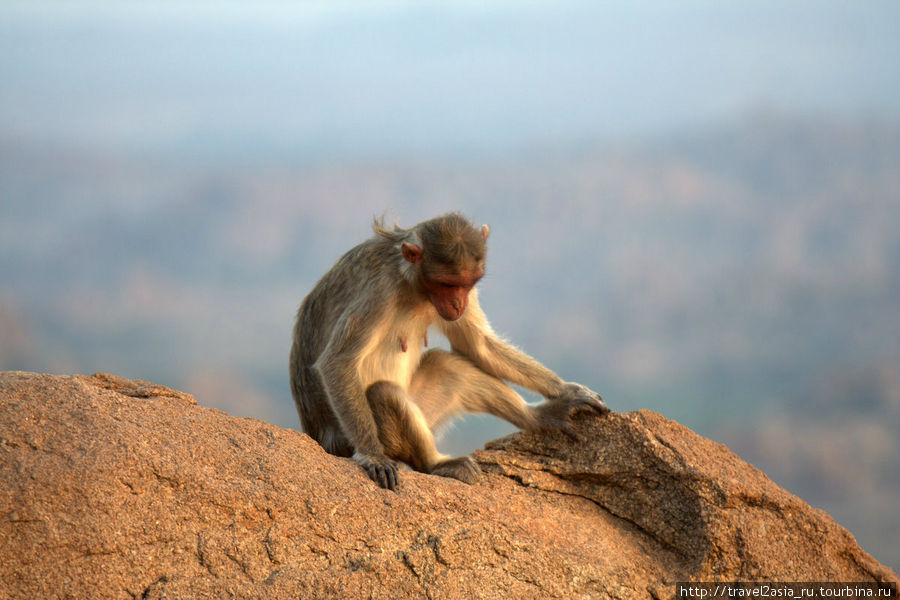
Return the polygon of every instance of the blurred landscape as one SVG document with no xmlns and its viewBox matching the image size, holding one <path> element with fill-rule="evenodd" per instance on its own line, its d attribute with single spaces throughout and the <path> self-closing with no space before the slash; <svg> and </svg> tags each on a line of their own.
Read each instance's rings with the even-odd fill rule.
<svg viewBox="0 0 900 600">
<path fill-rule="evenodd" d="M 162 10 L 13 3 L 0 12 L 0 368 L 61 373 L 104 371 L 163 384 L 193 393 L 201 404 L 298 429 L 287 383 L 287 355 L 294 312 L 305 294 L 341 253 L 370 235 L 371 218 L 384 214 L 405 226 L 453 209 L 491 225 L 487 276 L 480 287 L 482 303 L 495 329 L 565 377 L 599 390 L 614 410 L 650 408 L 726 445 L 791 491 L 831 514 L 883 563 L 900 568 L 900 437 L 900 84 L 889 77 L 900 65 L 895 5 L 834 3 L 806 19 L 800 2 L 773 23 L 771 6 L 703 7 L 704 23 L 665 7 L 663 17 L 613 3 L 603 15 L 583 4 L 564 4 L 560 12 L 421 8 L 399 3 L 379 13 L 301 10 L 274 3 L 250 19 L 234 6 L 207 19 L 214 4 Z M 513 429 L 495 419 L 472 417 L 446 432 L 443 450 L 465 453 Z M 672 23 L 694 45 L 678 46 L 663 69 L 634 39 L 673 39 Z M 719 58 L 705 57 L 704 43 L 719 48 Z"/>
</svg>

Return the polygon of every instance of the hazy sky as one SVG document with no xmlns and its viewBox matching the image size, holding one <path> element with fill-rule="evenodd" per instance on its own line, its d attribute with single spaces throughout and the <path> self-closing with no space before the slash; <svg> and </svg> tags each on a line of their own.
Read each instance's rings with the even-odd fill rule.
<svg viewBox="0 0 900 600">
<path fill-rule="evenodd" d="M 534 142 L 551 145 L 653 134 L 724 119 L 755 109 L 900 117 L 900 2 L 693 2 L 655 3 L 585 2 L 522 3 L 320 2 L 221 3 L 217 2 L 91 2 L 53 3 L 33 1 L 0 4 L 0 139 L 67 142 L 182 155 L 237 154 L 239 158 L 282 156 L 353 155 L 417 151 L 444 152 L 504 149 Z"/>
<path fill-rule="evenodd" d="M 86 373 L 101 371 L 155 381 L 194 393 L 200 403 L 298 428 L 288 388 L 287 357 L 294 311 L 315 281 L 343 251 L 369 234 L 369 218 L 387 209 L 405 225 L 454 208 L 492 225 L 489 267 L 480 298 L 495 327 L 562 375 L 598 389 L 615 410 L 650 407 L 748 453 L 746 457 L 851 528 L 866 548 L 897 566 L 897 490 L 898 288 L 898 125 L 900 121 L 900 1 L 886 1 L 458 1 L 93 1 L 0 0 L 0 337 L 0 367 Z M 494 418 L 466 422 L 441 443 L 441 450 L 464 452 L 512 429 Z"/>
</svg>

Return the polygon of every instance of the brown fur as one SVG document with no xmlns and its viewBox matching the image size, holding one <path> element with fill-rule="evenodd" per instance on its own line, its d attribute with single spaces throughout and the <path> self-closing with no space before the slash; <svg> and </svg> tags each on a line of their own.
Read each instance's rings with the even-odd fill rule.
<svg viewBox="0 0 900 600">
<path fill-rule="evenodd" d="M 305 298 L 298 312 L 290 355 L 291 388 L 303 429 L 332 454 L 353 457 L 380 486 L 393 489 L 397 485 L 396 461 L 401 461 L 418 470 L 472 482 L 478 477 L 478 466 L 468 457 L 452 459 L 437 452 L 432 433 L 435 427 L 461 412 L 488 412 L 525 429 L 556 427 L 571 435 L 569 412 L 584 406 L 601 413 L 607 410 L 597 394 L 578 384 L 568 383 L 524 353 L 498 338 L 491 329 L 472 288 L 484 271 L 487 228 L 477 229 L 461 215 L 454 213 L 426 221 L 408 229 L 387 230 L 381 222 L 374 222 L 375 236 L 345 253 Z M 432 324 L 448 337 L 453 351 L 432 350 L 423 353 L 421 344 Z M 545 396 L 549 401 L 531 407 L 503 381 L 519 384 Z"/>
</svg>

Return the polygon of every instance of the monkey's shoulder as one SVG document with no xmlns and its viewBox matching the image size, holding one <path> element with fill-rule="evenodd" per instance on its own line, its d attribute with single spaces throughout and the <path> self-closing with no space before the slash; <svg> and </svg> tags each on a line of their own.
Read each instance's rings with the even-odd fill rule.
<svg viewBox="0 0 900 600">
<path fill-rule="evenodd" d="M 401 258 L 400 252 L 396 246 L 376 238 L 372 238 L 355 246 L 343 254 L 329 272 L 339 277 L 348 272 L 356 276 L 371 277 L 381 277 L 399 270 Z"/>
<path fill-rule="evenodd" d="M 398 253 L 373 240 L 368 240 L 346 251 L 331 268 L 324 274 L 305 298 L 300 310 L 301 316 L 304 320 L 324 321 L 323 324 L 335 322 L 339 315 L 350 312 L 372 317 L 381 312 L 385 300 L 396 296 L 391 288 L 399 278 L 399 262 Z"/>
<path fill-rule="evenodd" d="M 367 282 L 373 279 L 380 278 L 399 268 L 397 256 L 388 249 L 383 248 L 384 244 L 376 244 L 370 239 L 345 252 L 322 277 L 316 287 L 337 283 L 343 285 L 352 285 L 356 282 Z"/>
</svg>

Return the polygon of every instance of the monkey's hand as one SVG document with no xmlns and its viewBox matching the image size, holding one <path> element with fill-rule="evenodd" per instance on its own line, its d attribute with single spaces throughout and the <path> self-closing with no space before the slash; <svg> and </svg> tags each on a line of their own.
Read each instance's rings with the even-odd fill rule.
<svg viewBox="0 0 900 600">
<path fill-rule="evenodd" d="M 577 440 L 578 436 L 572 428 L 572 414 L 582 410 L 591 410 L 602 416 L 610 411 L 599 394 L 580 384 L 568 381 L 560 395 L 551 398 L 545 403 L 537 407 L 540 427 L 550 429 L 557 429 L 571 438 Z"/>
<path fill-rule="evenodd" d="M 384 455 L 377 455 L 362 453 L 357 450 L 351 458 L 361 465 L 371 479 L 381 487 L 386 489 L 395 490 L 398 482 L 397 463 L 393 460 Z"/>
</svg>

